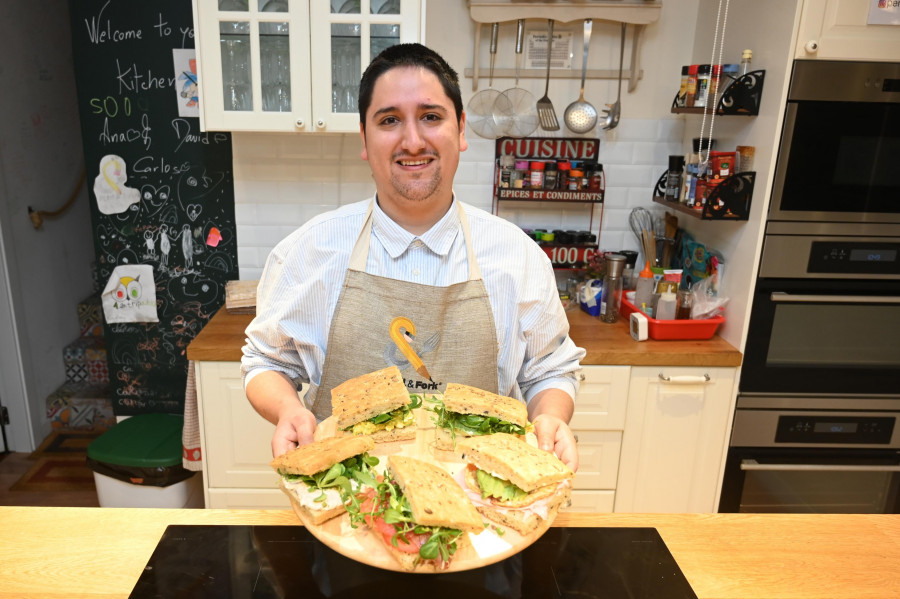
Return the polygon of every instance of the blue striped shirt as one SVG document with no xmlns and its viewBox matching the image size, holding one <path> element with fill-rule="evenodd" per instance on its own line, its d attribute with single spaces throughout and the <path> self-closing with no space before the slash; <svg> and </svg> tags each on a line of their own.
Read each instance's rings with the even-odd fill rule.
<svg viewBox="0 0 900 599">
<path fill-rule="evenodd" d="M 352 249 L 362 228 L 370 200 L 364 200 L 315 217 L 280 242 L 269 255 L 259 283 L 256 316 L 247 329 L 242 362 L 244 385 L 261 370 L 281 371 L 297 383 L 320 383 L 331 321 L 342 288 Z M 585 352 L 568 337 L 569 324 L 558 296 L 552 265 L 543 250 L 514 224 L 463 202 L 470 227 L 474 250 L 493 312 L 498 342 L 498 392 L 525 401 L 544 389 L 559 388 L 574 397 L 578 387 L 576 375 Z M 366 272 L 374 275 L 434 286 L 447 286 L 468 280 L 467 252 L 455 202 L 440 221 L 421 236 L 414 235 L 390 219 L 376 203 Z"/>
</svg>

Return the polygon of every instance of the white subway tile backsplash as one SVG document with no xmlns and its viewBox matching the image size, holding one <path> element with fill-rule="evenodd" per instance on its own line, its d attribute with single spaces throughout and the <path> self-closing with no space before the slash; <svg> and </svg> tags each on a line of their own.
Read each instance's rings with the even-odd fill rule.
<svg viewBox="0 0 900 599">
<path fill-rule="evenodd" d="M 360 158 L 362 143 L 359 134 L 323 134 L 311 135 L 235 133 L 233 137 L 235 194 L 240 275 L 242 279 L 258 279 L 266 258 L 275 244 L 310 218 L 339 206 L 371 197 L 376 190 L 368 163 Z M 599 159 L 604 165 L 607 179 L 606 199 L 603 206 L 546 202 L 542 203 L 503 202 L 499 215 L 525 228 L 596 230 L 600 227 L 600 246 L 605 249 L 637 249 L 637 243 L 630 231 L 627 218 L 632 208 L 639 206 L 658 212 L 651 200 L 653 185 L 666 168 L 669 154 L 684 153 L 681 142 L 685 124 L 682 119 L 622 119 L 616 129 L 596 133 L 600 140 Z M 467 138 L 470 147 L 462 153 L 453 188 L 462 200 L 488 211 L 492 211 L 495 141 L 482 139 L 469 130 Z"/>
</svg>

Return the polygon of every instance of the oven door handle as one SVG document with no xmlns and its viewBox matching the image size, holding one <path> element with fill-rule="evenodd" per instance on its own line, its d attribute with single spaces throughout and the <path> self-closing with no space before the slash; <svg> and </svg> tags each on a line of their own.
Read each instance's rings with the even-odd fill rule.
<svg viewBox="0 0 900 599">
<path fill-rule="evenodd" d="M 745 459 L 741 461 L 740 469 L 746 471 L 793 471 L 818 472 L 900 472 L 900 465 L 872 465 L 816 464 L 761 464 L 757 461 L 753 459 Z"/>
<path fill-rule="evenodd" d="M 891 304 L 900 304 L 900 297 L 884 296 L 865 296 L 843 295 L 820 295 L 790 294 L 783 292 L 772 292 L 770 295 L 770 300 L 775 303 L 858 303 Z"/>
</svg>

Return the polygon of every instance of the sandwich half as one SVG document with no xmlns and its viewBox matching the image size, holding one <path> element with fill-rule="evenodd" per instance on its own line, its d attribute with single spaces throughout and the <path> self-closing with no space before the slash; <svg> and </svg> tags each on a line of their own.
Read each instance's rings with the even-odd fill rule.
<svg viewBox="0 0 900 599">
<path fill-rule="evenodd" d="M 371 468 L 378 463 L 378 458 L 367 455 L 376 445 L 369 437 L 334 437 L 304 445 L 275 458 L 270 464 L 281 476 L 280 486 L 294 501 L 309 522 L 318 525 L 345 512 L 346 505 L 357 503 L 356 494 L 368 486 L 376 484 L 375 476 Z"/>
<path fill-rule="evenodd" d="M 467 466 L 460 471 L 459 482 L 463 484 L 470 499 L 480 513 L 487 518 L 511 528 L 524 535 L 534 532 L 544 521 L 554 519 L 559 509 L 570 497 L 571 480 L 575 474 L 555 454 L 540 449 L 513 435 L 500 433 L 462 439 L 457 444 L 457 449 Z"/>
<path fill-rule="evenodd" d="M 465 437 L 492 434 L 500 432 L 523 436 L 531 429 L 527 419 L 527 409 L 524 403 L 513 398 L 499 395 L 470 386 L 449 382 L 442 397 L 431 400 L 434 405 L 428 409 L 435 413 L 435 445 L 437 449 L 453 450 L 458 440 Z"/>
<path fill-rule="evenodd" d="M 373 489 L 367 491 L 357 514 L 351 514 L 351 522 L 364 522 L 381 541 L 404 571 L 439 571 L 448 568 L 454 555 L 468 543 L 467 532 L 480 532 L 484 527 L 483 521 L 457 482 L 442 468 L 432 463 L 404 456 L 390 455 L 387 464 L 387 476 Z"/>
<path fill-rule="evenodd" d="M 413 410 L 421 405 L 421 398 L 409 395 L 400 372 L 396 365 L 348 380 L 332 389 L 332 411 L 339 435 L 363 435 L 371 437 L 376 443 L 414 439 L 416 434 L 416 424 Z"/>
</svg>

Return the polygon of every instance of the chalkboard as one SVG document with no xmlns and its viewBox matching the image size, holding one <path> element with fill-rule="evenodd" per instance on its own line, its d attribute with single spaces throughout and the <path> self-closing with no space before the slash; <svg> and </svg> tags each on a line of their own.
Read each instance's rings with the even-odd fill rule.
<svg viewBox="0 0 900 599">
<path fill-rule="evenodd" d="M 200 130 L 197 102 L 197 78 L 193 60 L 194 34 L 190 1 L 73 0 L 69 3 L 77 91 L 89 192 L 98 277 L 101 290 L 109 284 L 117 265 L 148 265 L 144 272 L 152 271 L 157 322 L 103 322 L 114 411 L 118 416 L 150 412 L 182 413 L 187 371 L 186 347 L 224 302 L 225 281 L 238 279 L 232 164 L 231 134 L 205 133 Z"/>
</svg>

